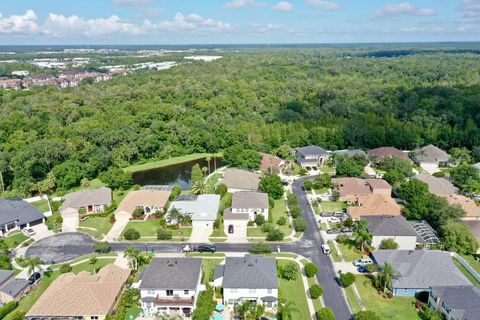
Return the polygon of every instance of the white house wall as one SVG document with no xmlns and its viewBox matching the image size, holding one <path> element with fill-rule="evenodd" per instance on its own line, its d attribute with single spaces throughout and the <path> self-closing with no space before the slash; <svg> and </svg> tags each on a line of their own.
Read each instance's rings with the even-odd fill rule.
<svg viewBox="0 0 480 320">
<path fill-rule="evenodd" d="M 272 296 L 278 298 L 278 289 L 271 289 L 270 291 L 267 289 L 253 289 L 255 292 L 252 291 L 252 289 L 238 289 L 224 288 L 223 293 L 224 298 L 224 302 L 229 305 L 233 304 L 240 299 L 254 299 L 259 300 L 264 297 L 268 296 Z"/>
<path fill-rule="evenodd" d="M 379 248 L 381 242 L 385 239 L 394 239 L 394 240 L 399 246 L 398 250 L 414 250 L 416 247 L 417 240 L 416 236 L 373 236 L 372 239 L 372 244 L 375 248 Z"/>
</svg>

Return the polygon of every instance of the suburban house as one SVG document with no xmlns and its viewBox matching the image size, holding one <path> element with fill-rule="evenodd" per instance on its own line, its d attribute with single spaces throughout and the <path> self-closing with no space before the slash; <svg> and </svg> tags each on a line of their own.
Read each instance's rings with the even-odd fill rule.
<svg viewBox="0 0 480 320">
<path fill-rule="evenodd" d="M 478 319 L 480 316 L 480 287 L 469 285 L 471 286 L 440 287 L 432 287 L 429 296 L 428 303 L 429 307 L 442 314 L 446 320 L 469 320 Z"/>
<path fill-rule="evenodd" d="M 336 154 L 342 156 L 350 157 L 357 156 L 361 156 L 366 158 L 368 157 L 366 152 L 360 149 L 348 149 L 344 150 L 337 150 L 333 152 Z"/>
<path fill-rule="evenodd" d="M 220 182 L 226 185 L 228 189 L 228 192 L 247 191 L 257 191 L 261 177 L 261 175 L 257 173 L 246 170 L 240 169 L 227 169 L 224 173 L 223 177 Z"/>
<path fill-rule="evenodd" d="M 143 311 L 145 316 L 152 316 L 158 313 L 172 316 L 177 315 L 189 317 L 195 308 L 198 296 L 201 286 L 202 262 L 202 258 L 154 258 L 151 262 L 144 270 L 141 275 L 139 286 L 141 293 L 141 302 Z"/>
<path fill-rule="evenodd" d="M 171 204 L 168 210 L 170 213 L 173 209 L 177 209 L 181 214 L 190 216 L 192 220 L 192 225 L 194 226 L 198 225 L 213 226 L 214 221 L 217 219 L 220 203 L 220 195 L 212 194 L 204 194 L 200 195 L 178 195 Z"/>
<path fill-rule="evenodd" d="M 347 212 L 352 219 L 358 219 L 362 217 L 369 216 L 397 216 L 401 215 L 401 208 L 395 201 L 392 197 L 379 194 L 370 194 L 366 195 L 360 195 L 356 197 L 355 201 L 352 202 L 353 205 L 347 208 Z"/>
<path fill-rule="evenodd" d="M 299 148 L 295 151 L 296 158 L 298 162 L 302 168 L 323 166 L 328 160 L 330 156 L 328 152 L 322 148 L 314 145 L 309 145 L 311 146 L 307 146 Z"/>
<path fill-rule="evenodd" d="M 431 290 L 431 287 L 446 286 L 459 286 L 472 285 L 466 277 L 455 265 L 449 252 L 434 250 L 377 250 L 371 253 L 374 262 L 380 265 L 389 264 L 399 273 L 393 280 L 393 295 L 398 296 L 414 296 L 418 293 Z"/>
<path fill-rule="evenodd" d="M 439 167 L 444 166 L 450 159 L 450 155 L 444 151 L 435 146 L 431 144 L 418 149 L 413 151 L 412 159 L 422 168 L 431 174 L 435 173 L 440 171 Z"/>
<path fill-rule="evenodd" d="M 247 227 L 248 221 L 254 221 L 259 214 L 263 215 L 266 221 L 268 220 L 269 204 L 268 196 L 266 193 L 250 191 L 251 192 L 237 192 L 233 194 L 231 208 L 225 208 L 223 217 L 225 233 L 231 238 L 245 238 L 247 234 Z"/>
<path fill-rule="evenodd" d="M 398 149 L 393 147 L 381 147 L 379 148 L 371 149 L 367 151 L 367 153 L 370 158 L 375 158 L 375 160 L 380 161 L 385 160 L 383 159 L 391 158 L 395 157 L 410 161 L 411 161 L 407 153 L 405 153 Z"/>
<path fill-rule="evenodd" d="M 0 236 L 4 236 L 10 232 L 20 230 L 44 223 L 45 219 L 44 215 L 37 209 L 25 201 L 19 198 L 13 198 L 9 199 L 0 199 Z"/>
<path fill-rule="evenodd" d="M 15 274 L 13 270 L 8 270 L 0 269 L 0 287 L 4 285 L 6 283 L 14 278 Z"/>
<path fill-rule="evenodd" d="M 392 188 L 388 182 L 384 180 L 380 179 L 364 179 L 349 177 L 344 178 L 336 178 L 332 179 L 332 183 L 340 194 L 340 198 L 339 200 L 343 201 L 354 202 L 357 196 L 375 194 L 380 194 L 389 197 L 391 196 Z"/>
<path fill-rule="evenodd" d="M 11 301 L 17 301 L 30 290 L 30 286 L 27 280 L 23 279 L 13 278 L 5 283 L 4 285 L 0 287 L 0 301 L 3 303 L 7 303 Z"/>
<path fill-rule="evenodd" d="M 440 196 L 448 196 L 454 194 L 459 194 L 458 189 L 451 184 L 451 182 L 444 178 L 441 178 L 426 174 L 417 175 L 413 178 L 420 180 L 428 185 L 429 192 L 435 195 Z"/>
<path fill-rule="evenodd" d="M 78 213 L 84 213 L 88 214 L 93 213 L 100 213 L 104 211 L 106 207 L 112 204 L 112 192 L 110 188 L 104 187 L 96 189 L 86 189 L 71 193 L 66 195 L 64 201 L 62 205 L 59 209 L 61 213 L 68 212 L 72 210 Z"/>
<path fill-rule="evenodd" d="M 129 192 L 125 198 L 121 202 L 116 211 L 116 214 L 120 213 L 124 213 L 130 215 L 138 208 L 142 208 L 147 215 L 153 213 L 159 213 L 164 212 L 170 196 L 171 192 L 170 190 L 149 190 L 143 189 Z"/>
<path fill-rule="evenodd" d="M 224 264 L 216 265 L 214 275 L 214 286 L 223 287 L 223 297 L 225 305 L 232 306 L 248 301 L 259 304 L 263 304 L 267 309 L 272 310 L 276 309 L 278 302 L 278 293 L 279 283 L 277 275 L 276 260 L 272 257 L 266 257 L 248 254 L 243 257 L 227 257 Z"/>
<path fill-rule="evenodd" d="M 77 274 L 71 273 L 65 273 L 60 275 L 47 289 L 28 312 L 26 316 L 27 320 L 46 319 L 44 320 L 66 319 L 102 320 L 113 311 L 119 302 L 121 293 L 126 283 L 131 271 L 128 269 L 124 269 L 113 264 L 109 264 L 101 269 L 97 274 L 93 275 L 84 271 Z"/>
<path fill-rule="evenodd" d="M 285 164 L 285 162 L 280 158 L 274 155 L 269 154 L 265 153 L 259 153 L 262 157 L 260 165 L 260 169 L 264 171 L 273 172 L 279 172 L 281 169 Z"/>
<path fill-rule="evenodd" d="M 386 239 L 393 239 L 399 246 L 398 250 L 413 250 L 416 248 L 417 240 L 417 234 L 416 232 L 403 216 L 368 216 L 364 218 L 369 222 L 367 229 L 372 235 L 371 245 L 376 248 L 379 248 L 382 241 Z"/>
<path fill-rule="evenodd" d="M 458 205 L 465 211 L 465 215 L 462 218 L 462 220 L 480 220 L 480 206 L 477 205 L 474 200 L 465 196 L 461 195 L 449 195 L 445 197 L 447 201 L 450 205 Z"/>
</svg>

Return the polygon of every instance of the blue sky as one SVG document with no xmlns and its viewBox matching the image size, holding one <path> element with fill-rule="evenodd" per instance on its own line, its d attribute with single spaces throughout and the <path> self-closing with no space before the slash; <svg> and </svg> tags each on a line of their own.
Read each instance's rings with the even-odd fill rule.
<svg viewBox="0 0 480 320">
<path fill-rule="evenodd" d="M 0 44 L 201 44 L 230 43 L 234 44 L 257 43 L 324 43 L 438 41 L 480 41 L 480 0 L 419 0 L 415 1 L 375 0 L 180 0 L 85 0 L 79 1 L 67 0 L 0 0 Z"/>
</svg>

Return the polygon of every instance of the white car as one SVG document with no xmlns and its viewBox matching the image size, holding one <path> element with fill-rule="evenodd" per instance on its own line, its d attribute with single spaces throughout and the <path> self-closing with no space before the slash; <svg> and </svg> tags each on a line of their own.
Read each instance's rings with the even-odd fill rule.
<svg viewBox="0 0 480 320">
<path fill-rule="evenodd" d="M 25 232 L 23 233 L 30 237 L 36 234 L 34 230 L 31 228 L 26 228 L 21 231 Z"/>
<path fill-rule="evenodd" d="M 321 245 L 321 246 L 323 253 L 329 255 L 331 252 L 329 247 L 325 244 Z"/>
<path fill-rule="evenodd" d="M 331 217 L 327 220 L 329 221 L 327 222 L 336 223 L 340 222 L 340 219 L 336 217 Z"/>
<path fill-rule="evenodd" d="M 188 245 L 183 245 L 182 247 L 182 251 L 183 253 L 192 252 L 193 250 L 192 246 L 191 246 L 187 244 Z"/>
<path fill-rule="evenodd" d="M 373 263 L 373 261 L 369 258 L 361 258 L 359 259 L 358 259 L 354 261 L 353 262 L 354 266 L 365 266 Z"/>
</svg>

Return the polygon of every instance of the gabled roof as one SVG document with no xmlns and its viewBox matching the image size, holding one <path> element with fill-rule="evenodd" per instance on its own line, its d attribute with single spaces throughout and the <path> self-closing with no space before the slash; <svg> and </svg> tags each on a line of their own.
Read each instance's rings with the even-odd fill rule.
<svg viewBox="0 0 480 320">
<path fill-rule="evenodd" d="M 44 218 L 43 214 L 37 209 L 30 204 L 18 198 L 13 198 L 11 199 L 0 199 L 0 225 L 6 224 L 18 220 L 19 225 L 28 223 L 39 220 Z"/>
<path fill-rule="evenodd" d="M 241 169 L 226 169 L 222 181 L 228 188 L 236 189 L 253 190 L 258 190 L 258 186 L 260 181 L 261 175 L 253 172 Z"/>
<path fill-rule="evenodd" d="M 217 214 L 219 210 L 220 202 L 220 195 L 212 194 L 204 194 L 202 195 L 194 196 L 189 200 L 179 200 L 175 199 L 171 204 L 168 211 L 170 211 L 174 208 L 178 209 L 180 213 L 191 216 L 192 221 L 213 221 L 217 218 Z"/>
<path fill-rule="evenodd" d="M 201 277 L 202 265 L 202 258 L 154 258 L 148 266 L 143 271 L 141 276 L 140 289 L 146 289 L 165 290 L 169 289 L 174 290 L 196 290 Z"/>
<path fill-rule="evenodd" d="M 259 289 L 275 289 L 279 287 L 276 264 L 275 258 L 259 256 L 257 255 L 248 254 L 243 257 L 227 257 L 225 261 L 222 288 L 236 288 Z M 219 276 L 220 268 L 217 271 L 217 276 Z"/>
<path fill-rule="evenodd" d="M 125 212 L 132 213 L 138 207 L 150 206 L 154 207 L 163 208 L 165 207 L 169 199 L 171 192 L 170 190 L 136 190 L 128 193 L 126 197 L 122 201 L 115 212 L 119 212 L 123 211 Z"/>
<path fill-rule="evenodd" d="M 396 148 L 392 147 L 381 147 L 379 148 L 371 149 L 366 152 L 370 156 L 374 155 L 375 156 L 380 160 L 381 160 L 387 157 L 396 157 L 410 161 L 410 159 L 407 154 Z"/>
<path fill-rule="evenodd" d="M 447 179 L 441 178 L 426 174 L 420 174 L 422 175 L 417 175 L 413 178 L 420 180 L 428 185 L 429 192 L 435 195 L 440 196 L 445 196 L 453 194 L 458 194 L 458 189 L 451 184 Z"/>
<path fill-rule="evenodd" d="M 49 317 L 95 316 L 104 316 L 108 314 L 112 307 L 116 302 L 119 295 L 130 274 L 130 270 L 121 268 L 113 264 L 109 264 L 101 269 L 96 276 L 84 271 L 77 274 L 69 273 L 61 274 L 47 289 L 26 315 L 30 317 Z"/>
<path fill-rule="evenodd" d="M 478 319 L 480 314 L 480 289 L 478 286 L 468 286 L 442 287 L 432 287 L 432 292 L 435 296 L 440 297 L 450 310 L 450 315 L 456 319 L 462 319 L 469 320 Z"/>
<path fill-rule="evenodd" d="M 347 156 L 351 157 L 356 156 L 362 156 L 366 158 L 367 157 L 367 153 L 364 151 L 360 149 L 349 149 L 347 150 L 338 150 L 334 151 L 335 154 Z"/>
<path fill-rule="evenodd" d="M 374 236 L 409 236 L 416 237 L 417 234 L 411 225 L 407 221 L 403 216 L 368 216 L 364 218 L 370 223 L 367 228 L 370 233 Z"/>
<path fill-rule="evenodd" d="M 422 289 L 437 286 L 455 286 L 470 285 L 471 283 L 455 265 L 449 253 L 437 250 L 377 250 L 372 253 L 373 258 L 380 266 L 388 262 L 400 275 L 393 280 L 393 288 L 403 288 Z"/>
<path fill-rule="evenodd" d="M 366 216 L 397 216 L 401 214 L 401 207 L 397 204 L 393 198 L 380 194 L 371 194 L 367 195 L 361 195 L 357 197 L 354 205 L 347 208 L 347 213 L 354 219 Z"/>
<path fill-rule="evenodd" d="M 260 168 L 263 170 L 268 170 L 271 168 L 279 168 L 283 161 L 282 159 L 274 155 L 269 154 L 265 153 L 260 153 L 260 154 L 262 157 L 262 159 L 260 164 Z"/>
<path fill-rule="evenodd" d="M 66 195 L 64 202 L 59 210 L 66 208 L 74 208 L 78 209 L 90 205 L 110 205 L 112 202 L 112 192 L 110 188 L 106 187 L 102 187 L 97 189 L 86 189 L 71 193 Z"/>
<path fill-rule="evenodd" d="M 268 209 L 269 207 L 268 195 L 262 192 L 248 191 L 243 192 L 237 192 L 233 194 L 232 199 L 232 203 L 231 208 L 259 208 Z"/>
<path fill-rule="evenodd" d="M 324 149 L 318 146 L 313 145 L 309 145 L 309 146 L 302 147 L 297 149 L 295 153 L 300 154 L 304 156 L 323 156 L 328 155 L 328 152 Z"/>
<path fill-rule="evenodd" d="M 0 272 L 0 285 L 1 285 L 13 275 L 15 273 L 11 270 L 5 270 L 1 269 Z"/>
<path fill-rule="evenodd" d="M 335 178 L 331 180 L 334 185 L 338 185 L 338 189 L 340 193 L 340 197 L 342 198 L 354 196 L 365 195 L 371 194 L 378 190 L 391 190 L 392 188 L 388 182 L 384 180 L 380 179 L 363 179 L 351 177 L 346 177 L 342 178 Z"/>
<path fill-rule="evenodd" d="M 465 212 L 465 217 L 468 218 L 480 218 L 480 208 L 475 202 L 475 201 L 470 198 L 466 197 L 462 195 L 449 195 L 445 197 L 447 201 L 450 205 L 459 205 Z"/>
<path fill-rule="evenodd" d="M 435 146 L 431 144 L 415 150 L 414 151 L 414 156 L 415 160 L 416 160 L 423 163 L 432 163 L 445 162 L 449 160 L 450 159 L 450 155 L 444 151 Z"/>
<path fill-rule="evenodd" d="M 8 282 L 3 286 L 0 289 L 0 291 L 12 297 L 16 298 L 23 290 L 29 286 L 29 284 L 27 280 L 23 279 L 12 279 L 14 280 Z"/>
</svg>

